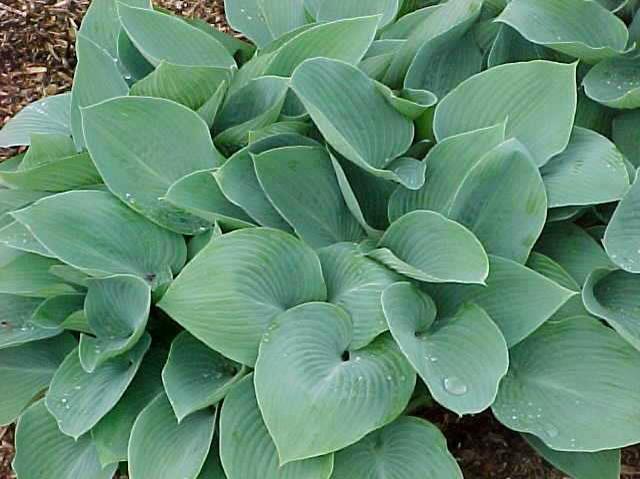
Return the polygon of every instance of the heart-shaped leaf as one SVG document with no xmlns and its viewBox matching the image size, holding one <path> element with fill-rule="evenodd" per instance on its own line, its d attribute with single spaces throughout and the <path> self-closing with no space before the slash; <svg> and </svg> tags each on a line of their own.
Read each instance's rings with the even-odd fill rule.
<svg viewBox="0 0 640 479">
<path fill-rule="evenodd" d="M 281 464 L 323 455 L 343 448 L 356 442 L 370 432 L 393 421 L 407 405 L 415 384 L 415 374 L 391 338 L 387 335 L 381 336 L 365 348 L 352 352 L 346 361 L 343 356 L 353 338 L 353 328 L 348 314 L 338 307 L 325 303 L 311 303 L 298 306 L 281 314 L 263 337 L 255 371 L 256 396 L 266 425 L 275 443 Z"/>
</svg>

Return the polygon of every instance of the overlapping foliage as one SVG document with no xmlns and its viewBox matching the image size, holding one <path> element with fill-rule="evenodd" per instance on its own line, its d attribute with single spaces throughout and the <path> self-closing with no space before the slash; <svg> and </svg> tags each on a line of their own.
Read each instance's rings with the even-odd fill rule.
<svg viewBox="0 0 640 479">
<path fill-rule="evenodd" d="M 0 375 L 0 425 L 18 420 L 15 469 L 20 479 L 108 479 L 120 465 L 128 468 L 131 479 L 373 479 L 458 478 L 463 476 L 437 427 L 412 415 L 431 400 L 462 416 L 490 409 L 502 424 L 521 433 L 548 460 L 577 479 L 612 479 L 619 474 L 619 448 L 640 442 L 640 182 L 635 179 L 640 160 L 640 15 L 635 0 L 226 0 L 228 20 L 254 44 L 224 35 L 203 22 L 178 18 L 153 8 L 147 0 L 94 0 L 77 36 L 78 65 L 72 92 L 32 103 L 0 131 L 0 146 L 30 145 L 26 153 L 0 164 Z"/>
</svg>

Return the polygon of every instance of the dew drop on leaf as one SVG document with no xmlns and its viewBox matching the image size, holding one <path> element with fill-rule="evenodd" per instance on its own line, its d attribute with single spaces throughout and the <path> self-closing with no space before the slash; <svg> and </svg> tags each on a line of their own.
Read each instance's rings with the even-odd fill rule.
<svg viewBox="0 0 640 479">
<path fill-rule="evenodd" d="M 460 378 L 453 376 L 452 377 L 448 377 L 444 379 L 444 387 L 447 392 L 451 394 L 456 396 L 460 396 L 466 394 L 468 390 L 467 386 L 462 381 Z"/>
</svg>

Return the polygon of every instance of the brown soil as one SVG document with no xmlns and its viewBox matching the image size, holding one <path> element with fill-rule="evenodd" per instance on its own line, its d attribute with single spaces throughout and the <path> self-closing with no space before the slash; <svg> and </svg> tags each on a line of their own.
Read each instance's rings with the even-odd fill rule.
<svg viewBox="0 0 640 479">
<path fill-rule="evenodd" d="M 88 4 L 89 0 L 0 0 L 0 126 L 32 100 L 69 90 L 75 65 L 74 48 L 75 31 Z M 447 437 L 450 449 L 460 463 L 467 479 L 561 479 L 566 477 L 545 464 L 518 435 L 504 428 L 488 413 L 462 419 L 440 408 L 433 408 L 423 413 L 426 418 L 438 424 Z M 202 18 L 224 30 L 229 30 L 225 23 L 222 0 L 157 0 L 158 4 L 182 15 Z M 13 454 L 13 427 L 0 427 L 0 479 L 14 479 L 10 464 Z M 623 452 L 623 478 L 628 479 L 640 479 L 640 450 L 636 447 Z M 16 150 L 0 150 L 0 158 L 10 156 Z"/>
</svg>

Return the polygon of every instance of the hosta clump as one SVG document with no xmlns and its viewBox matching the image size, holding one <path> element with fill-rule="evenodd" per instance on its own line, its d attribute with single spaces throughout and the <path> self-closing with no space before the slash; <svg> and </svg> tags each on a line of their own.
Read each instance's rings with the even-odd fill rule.
<svg viewBox="0 0 640 479">
<path fill-rule="evenodd" d="M 461 472 L 437 427 L 415 415 L 433 401 L 462 416 L 490 409 L 500 422 L 521 434 L 549 461 L 577 479 L 618 477 L 621 447 L 640 442 L 640 222 L 640 187 L 635 175 L 640 159 L 640 97 L 637 1 L 573 0 L 459 0 L 437 1 L 393 0 L 226 0 L 228 20 L 253 43 L 230 37 L 197 20 L 183 19 L 152 8 L 146 0 L 94 0 L 77 36 L 78 65 L 72 91 L 30 104 L 0 131 L 0 146 L 30 145 L 27 152 L 0 164 L 0 379 L 0 425 L 17 421 L 15 469 L 20 479 L 108 479 L 120 466 L 134 479 L 281 479 L 460 478 Z"/>
</svg>

